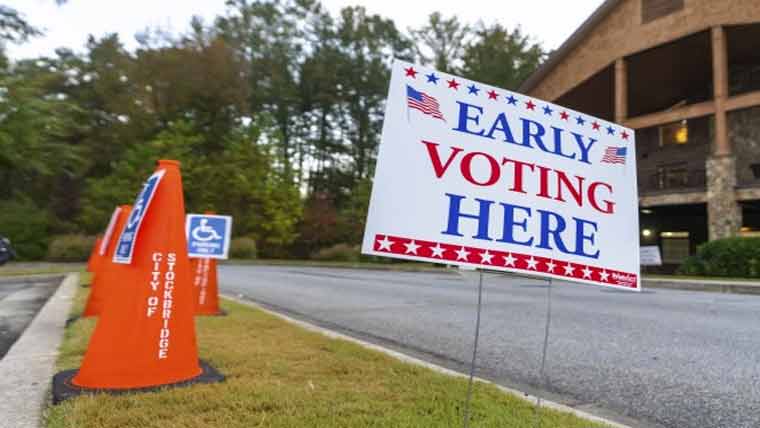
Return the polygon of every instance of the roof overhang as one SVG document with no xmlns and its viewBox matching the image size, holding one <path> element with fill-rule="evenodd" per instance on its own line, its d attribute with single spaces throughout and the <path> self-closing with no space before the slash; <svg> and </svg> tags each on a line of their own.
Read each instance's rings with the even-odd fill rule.
<svg viewBox="0 0 760 428">
<path fill-rule="evenodd" d="M 554 51 L 544 63 L 522 83 L 518 90 L 522 93 L 527 93 L 536 87 L 550 72 L 553 68 L 557 65 L 582 41 L 590 34 L 593 30 L 623 0 L 605 0 L 575 31 L 558 49 Z"/>
</svg>

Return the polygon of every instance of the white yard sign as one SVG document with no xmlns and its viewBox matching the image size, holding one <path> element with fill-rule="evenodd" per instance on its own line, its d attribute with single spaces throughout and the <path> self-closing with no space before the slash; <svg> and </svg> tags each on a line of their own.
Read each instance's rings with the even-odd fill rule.
<svg viewBox="0 0 760 428">
<path fill-rule="evenodd" d="M 638 219 L 634 132 L 627 128 L 541 100 L 396 60 L 393 69 L 362 251 L 367 254 L 508 271 L 636 290 L 640 289 Z"/>
</svg>

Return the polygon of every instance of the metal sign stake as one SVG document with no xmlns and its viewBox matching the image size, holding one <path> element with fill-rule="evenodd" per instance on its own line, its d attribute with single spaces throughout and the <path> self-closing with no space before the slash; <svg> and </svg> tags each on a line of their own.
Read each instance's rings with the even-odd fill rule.
<svg viewBox="0 0 760 428">
<path fill-rule="evenodd" d="M 475 334 L 472 358 L 470 368 L 467 394 L 465 406 L 464 428 L 469 428 L 470 410 L 474 378 L 474 374 L 476 361 L 479 338 L 480 323 L 481 317 L 482 301 L 483 271 L 479 269 L 478 292 L 478 297 L 477 310 Z"/>
</svg>

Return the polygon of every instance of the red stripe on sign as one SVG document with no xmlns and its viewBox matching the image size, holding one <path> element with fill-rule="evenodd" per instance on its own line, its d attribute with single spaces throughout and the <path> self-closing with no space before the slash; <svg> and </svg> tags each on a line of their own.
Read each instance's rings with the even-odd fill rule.
<svg viewBox="0 0 760 428">
<path fill-rule="evenodd" d="M 433 262 L 443 263 L 447 262 L 472 264 L 485 268 L 496 268 L 528 273 L 538 273 L 549 274 L 570 279 L 578 279 L 603 285 L 636 290 L 638 282 L 638 275 L 631 273 L 608 269 L 590 265 L 514 252 L 509 252 L 423 240 L 418 240 L 411 238 L 377 234 L 373 246 L 374 251 L 384 253 L 427 259 Z"/>
</svg>

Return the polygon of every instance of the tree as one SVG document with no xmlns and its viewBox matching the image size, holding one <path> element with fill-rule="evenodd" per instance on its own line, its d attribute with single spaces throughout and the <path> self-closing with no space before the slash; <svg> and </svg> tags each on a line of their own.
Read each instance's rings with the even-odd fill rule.
<svg viewBox="0 0 760 428">
<path fill-rule="evenodd" d="M 409 30 L 414 39 L 418 41 L 415 46 L 418 59 L 422 64 L 432 64 L 434 68 L 446 72 L 456 72 L 457 64 L 461 57 L 465 46 L 470 35 L 470 27 L 459 22 L 456 16 L 449 18 L 443 18 L 439 12 L 435 12 L 430 15 L 426 25 L 418 29 Z"/>
<path fill-rule="evenodd" d="M 475 33 L 474 39 L 465 47 L 462 59 L 463 64 L 461 72 L 469 78 L 507 89 L 516 89 L 541 63 L 545 58 L 546 54 L 539 44 L 532 42 L 530 38 L 522 33 L 519 27 L 510 32 L 498 23 L 488 27 L 481 23 Z"/>
<path fill-rule="evenodd" d="M 0 5 L 0 47 L 5 42 L 22 43 L 34 36 L 41 35 L 40 31 L 31 25 L 14 9 L 4 5 Z"/>
</svg>

